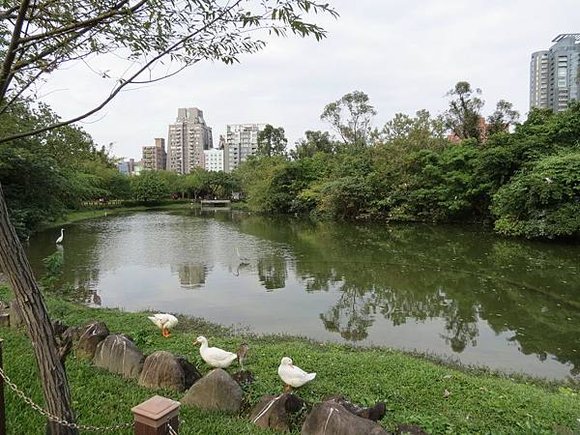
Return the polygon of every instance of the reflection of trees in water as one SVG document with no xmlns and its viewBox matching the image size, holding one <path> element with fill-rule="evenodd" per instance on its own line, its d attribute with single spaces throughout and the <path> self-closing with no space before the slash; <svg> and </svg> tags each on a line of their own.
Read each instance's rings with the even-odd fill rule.
<svg viewBox="0 0 580 435">
<path fill-rule="evenodd" d="M 367 330 L 374 322 L 376 304 L 374 300 L 376 296 L 376 293 L 365 292 L 358 289 L 344 289 L 343 287 L 339 299 L 335 305 L 325 313 L 319 315 L 326 329 L 333 332 L 337 332 L 345 339 L 351 341 L 357 341 L 364 340 L 368 335 Z"/>
<path fill-rule="evenodd" d="M 267 290 L 279 289 L 285 287 L 287 275 L 287 270 L 286 261 L 282 255 L 268 255 L 259 258 L 257 264 L 258 274 L 260 282 L 262 283 Z"/>
<path fill-rule="evenodd" d="M 502 239 L 485 232 L 454 227 L 413 226 L 360 226 L 322 223 L 318 225 L 276 221 L 276 226 L 269 220 L 250 218 L 242 223 L 243 231 L 292 246 L 296 259 L 296 274 L 302 279 L 307 291 L 326 291 L 336 287 L 341 294 L 336 304 L 320 317 L 326 328 L 352 340 L 364 339 L 378 312 L 396 326 L 411 320 L 420 321 L 436 318 L 445 319 L 445 329 L 440 335 L 454 352 L 461 352 L 468 346 L 475 346 L 478 333 L 478 321 L 485 320 L 496 334 L 511 331 L 523 354 L 537 354 L 540 359 L 551 353 L 561 362 L 573 364 L 573 374 L 580 365 L 580 338 L 577 332 L 580 328 L 580 302 L 577 291 L 580 286 L 580 251 L 578 247 Z"/>
</svg>

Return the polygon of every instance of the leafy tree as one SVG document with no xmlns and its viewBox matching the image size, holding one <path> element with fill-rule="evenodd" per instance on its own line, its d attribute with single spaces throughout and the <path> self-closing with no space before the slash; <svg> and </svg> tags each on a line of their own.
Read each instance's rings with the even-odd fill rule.
<svg viewBox="0 0 580 435">
<path fill-rule="evenodd" d="M 146 203 L 153 203 L 158 202 L 169 197 L 171 191 L 170 186 L 163 174 L 159 171 L 145 171 L 141 174 L 131 178 L 131 184 L 132 196 L 135 200 Z"/>
<path fill-rule="evenodd" d="M 531 238 L 538 237 L 546 237 L 550 238 L 569 236 L 580 237 L 580 150 L 569 150 L 556 155 L 546 157 L 540 160 L 529 170 L 525 170 L 514 177 L 510 182 L 499 189 L 493 200 L 492 208 L 493 212 L 498 218 L 494 226 L 500 233 Z"/>
<path fill-rule="evenodd" d="M 291 157 L 296 160 L 308 157 L 313 157 L 317 152 L 326 153 L 334 153 L 336 150 L 336 146 L 331 139 L 328 132 L 314 131 L 305 131 L 305 139 L 302 139 L 296 143 L 296 149 L 290 151 Z"/>
<path fill-rule="evenodd" d="M 113 71 L 98 71 L 98 77 L 112 81 L 112 89 L 96 106 L 67 120 L 56 120 L 46 125 L 31 126 L 17 131 L 2 130 L 0 143 L 34 135 L 76 122 L 100 110 L 111 101 L 125 88 L 158 80 L 205 59 L 234 63 L 243 53 L 253 53 L 264 47 L 264 41 L 251 36 L 249 32 L 263 30 L 278 35 L 288 31 L 301 36 L 325 37 L 326 33 L 320 26 L 303 20 L 302 13 L 325 12 L 337 16 L 329 5 L 310 0 L 264 0 L 256 4 L 238 0 L 223 2 L 216 0 L 185 0 L 177 3 L 160 0 L 82 0 L 71 2 L 60 0 L 23 0 L 4 4 L 0 12 L 0 114 L 9 111 L 22 97 L 35 97 L 34 90 L 52 72 L 72 62 L 120 50 L 131 65 L 120 74 Z M 74 422 L 70 393 L 63 365 L 58 356 L 53 330 L 36 282 L 9 217 L 0 185 L 0 266 L 8 275 L 16 297 L 25 312 L 29 336 L 34 344 L 46 406 L 49 412 L 69 422 Z M 48 432 L 55 434 L 76 434 L 79 430 L 49 421 Z M 165 68 L 154 68 L 167 63 L 175 68 L 169 71 Z"/>
<path fill-rule="evenodd" d="M 361 91 L 355 91 L 346 94 L 338 100 L 326 105 L 320 117 L 323 120 L 330 123 L 343 140 L 345 144 L 360 145 L 367 145 L 371 129 L 370 124 L 373 116 L 377 113 L 372 105 L 369 104 L 369 99 L 368 95 Z"/>
<path fill-rule="evenodd" d="M 513 109 L 513 104 L 504 100 L 500 100 L 496 105 L 496 109 L 487 119 L 487 134 L 490 135 L 503 132 L 508 132 L 510 127 L 516 123 L 519 118 L 519 112 Z"/>
<path fill-rule="evenodd" d="M 446 94 L 451 97 L 448 110 L 444 114 L 445 125 L 449 129 L 460 139 L 467 139 L 472 138 L 480 141 L 484 132 L 482 122 L 481 110 L 485 102 L 477 96 L 481 94 L 481 89 L 473 89 L 468 82 L 462 81 L 456 84 L 454 88 Z"/>
<path fill-rule="evenodd" d="M 440 116 L 432 118 L 428 110 L 419 110 L 414 117 L 401 113 L 395 114 L 394 118 L 385 124 L 380 135 L 380 139 L 385 142 L 402 147 L 408 150 L 416 150 L 428 148 L 440 148 L 448 144 L 446 137 L 446 129 L 444 120 Z"/>
<path fill-rule="evenodd" d="M 276 128 L 269 124 L 267 124 L 263 130 L 259 132 L 257 139 L 257 149 L 256 156 L 265 156 L 269 157 L 276 156 L 281 156 L 285 155 L 287 140 L 284 133 L 284 129 L 281 127 Z"/>
</svg>

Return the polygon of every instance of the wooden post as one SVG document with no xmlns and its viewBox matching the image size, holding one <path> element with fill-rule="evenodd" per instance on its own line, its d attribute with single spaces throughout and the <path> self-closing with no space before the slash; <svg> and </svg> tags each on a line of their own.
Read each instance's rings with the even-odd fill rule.
<svg viewBox="0 0 580 435">
<path fill-rule="evenodd" d="M 6 434 L 5 406 L 4 391 L 4 380 L 0 375 L 0 434 Z M 0 369 L 4 370 L 3 369 L 2 352 L 3 341 L 0 337 Z"/>
<path fill-rule="evenodd" d="M 134 435 L 164 435 L 171 434 L 169 427 L 177 434 L 179 430 L 179 414 L 180 402 L 156 395 L 131 409 L 134 415 Z"/>
</svg>

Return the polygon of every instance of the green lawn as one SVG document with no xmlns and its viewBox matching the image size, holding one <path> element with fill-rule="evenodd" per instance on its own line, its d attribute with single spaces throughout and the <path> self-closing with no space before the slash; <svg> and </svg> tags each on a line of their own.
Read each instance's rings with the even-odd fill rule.
<svg viewBox="0 0 580 435">
<path fill-rule="evenodd" d="M 246 368 L 254 372 L 255 382 L 244 390 L 245 404 L 239 416 L 202 412 L 192 408 L 182 407 L 180 434 L 266 434 L 271 432 L 256 428 L 247 421 L 249 411 L 262 395 L 281 393 L 283 385 L 276 373 L 281 356 L 291 356 L 297 365 L 308 371 L 317 371 L 317 378 L 296 393 L 312 405 L 330 394 L 343 394 L 356 404 L 371 405 L 378 401 L 386 401 L 388 413 L 381 423 L 386 429 L 394 429 L 399 423 L 418 424 L 431 433 L 523 433 L 530 434 L 553 433 L 579 433 L 580 403 L 578 385 L 545 382 L 523 378 L 514 379 L 482 371 L 454 368 L 418 357 L 387 349 L 359 349 L 340 345 L 316 343 L 298 338 L 274 336 L 235 336 L 225 328 L 198 319 L 180 318 L 180 323 L 170 338 L 164 339 L 144 313 L 127 313 L 110 309 L 92 309 L 49 298 L 48 304 L 52 317 L 61 319 L 70 325 L 79 325 L 95 319 L 104 321 L 112 332 L 127 333 L 146 354 L 162 349 L 187 356 L 203 373 L 209 371 L 192 343 L 200 333 L 208 337 L 211 345 L 233 350 L 243 341 L 247 341 L 251 348 Z M 145 389 L 132 380 L 127 380 L 94 367 L 70 354 L 66 364 L 76 412 L 80 423 L 101 426 L 132 421 L 130 408 L 157 393 L 179 401 L 183 393 Z M 4 340 L 4 368 L 12 380 L 36 401 L 43 403 L 31 346 L 24 332 L 0 327 L 0 335 Z M 10 391 L 6 391 L 8 434 L 44 434 L 43 419 Z M 7 300 L 7 289 L 0 291 L 0 299 Z M 131 430 L 115 432 L 130 434 Z"/>
</svg>

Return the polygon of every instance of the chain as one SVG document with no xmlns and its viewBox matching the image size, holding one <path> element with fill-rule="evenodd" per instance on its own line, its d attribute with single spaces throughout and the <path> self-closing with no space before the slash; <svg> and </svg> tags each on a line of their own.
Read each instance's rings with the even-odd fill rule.
<svg viewBox="0 0 580 435">
<path fill-rule="evenodd" d="M 168 433 L 170 435 L 178 435 L 178 434 L 173 428 L 169 422 L 167 423 Z"/>
<path fill-rule="evenodd" d="M 77 424 L 69 422 L 58 417 L 45 410 L 34 402 L 12 382 L 8 376 L 4 372 L 2 368 L 0 368 L 0 377 L 2 377 L 7 385 L 26 403 L 32 408 L 48 419 L 61 425 L 72 429 L 76 429 L 97 432 L 113 431 L 132 427 L 134 423 L 126 423 L 108 427 L 103 427 Z"/>
</svg>

